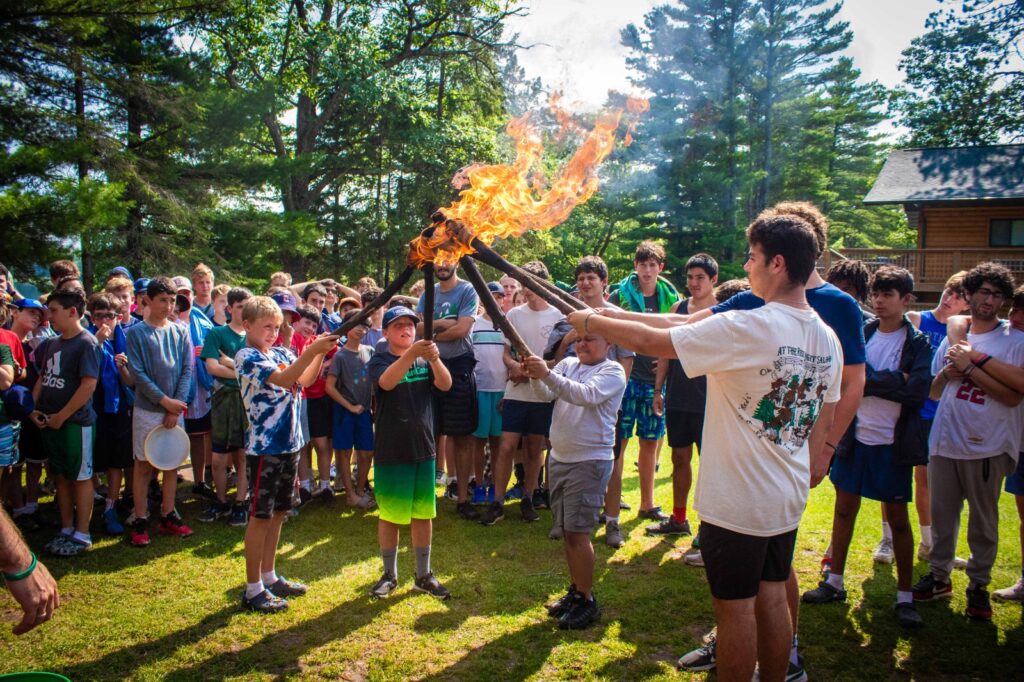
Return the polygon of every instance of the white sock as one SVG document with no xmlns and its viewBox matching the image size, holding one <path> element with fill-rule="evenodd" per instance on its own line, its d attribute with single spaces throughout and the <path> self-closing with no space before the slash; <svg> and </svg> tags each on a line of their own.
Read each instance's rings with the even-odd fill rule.
<svg viewBox="0 0 1024 682">
<path fill-rule="evenodd" d="M 897 590 L 897 603 L 913 603 L 913 595 L 912 591 L 903 591 Z"/>
<path fill-rule="evenodd" d="M 882 522 L 882 536 L 884 540 L 892 541 L 892 533 L 891 528 L 888 522 Z"/>
<path fill-rule="evenodd" d="M 68 527 L 60 529 L 60 534 L 65 536 L 69 536 L 69 537 L 73 535 L 75 531 L 73 527 Z"/>
<path fill-rule="evenodd" d="M 606 515 L 606 524 L 615 523 L 617 524 L 619 520 L 619 516 L 614 516 Z"/>
<path fill-rule="evenodd" d="M 270 570 L 272 571 L 262 573 L 261 577 L 263 585 L 272 585 L 276 583 L 278 579 L 275 570 Z"/>
<path fill-rule="evenodd" d="M 72 536 L 75 540 L 83 544 L 90 545 L 92 544 L 91 535 L 87 533 L 83 533 L 75 531 Z"/>
<path fill-rule="evenodd" d="M 310 480 L 301 480 L 300 483 L 300 487 L 308 492 L 311 492 L 311 484 Z"/>
<path fill-rule="evenodd" d="M 844 576 L 840 574 L 833 573 L 829 573 L 826 579 L 826 583 L 837 590 L 844 590 Z"/>
<path fill-rule="evenodd" d="M 319 484 L 320 489 L 323 490 L 328 489 L 330 486 L 330 481 L 328 480 L 321 480 Z"/>
<path fill-rule="evenodd" d="M 922 525 L 920 528 L 921 539 L 921 543 L 931 548 L 932 544 L 932 528 L 929 524 L 928 526 Z"/>
<path fill-rule="evenodd" d="M 797 637 L 795 634 L 792 641 L 790 656 L 790 662 L 794 665 L 799 667 L 800 663 L 798 653 L 798 642 Z"/>
<path fill-rule="evenodd" d="M 254 583 L 246 583 L 246 588 L 245 590 L 246 598 L 251 599 L 258 595 L 264 591 L 264 585 L 262 581 L 258 581 Z"/>
<path fill-rule="evenodd" d="M 109 511 L 109 510 L 113 509 L 116 503 L 116 499 L 112 499 L 108 498 L 106 500 L 105 507 L 105 511 Z"/>
</svg>

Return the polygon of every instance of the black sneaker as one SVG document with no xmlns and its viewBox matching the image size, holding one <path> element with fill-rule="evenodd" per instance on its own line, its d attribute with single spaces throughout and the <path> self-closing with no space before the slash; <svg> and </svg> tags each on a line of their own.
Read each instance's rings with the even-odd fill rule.
<svg viewBox="0 0 1024 682">
<path fill-rule="evenodd" d="M 245 596 L 244 589 L 242 595 L 242 607 L 248 610 L 263 613 L 275 613 L 285 611 L 288 607 L 288 602 L 284 599 L 274 595 L 265 588 L 262 592 L 250 599 Z"/>
<path fill-rule="evenodd" d="M 945 582 L 939 581 L 930 573 L 923 576 L 912 588 L 914 602 L 923 602 L 930 601 L 941 598 L 952 598 L 952 586 L 950 582 Z"/>
<path fill-rule="evenodd" d="M 653 536 L 671 536 L 678 535 L 687 536 L 692 534 L 688 520 L 679 523 L 674 516 L 669 516 L 665 521 L 648 525 L 645 529 L 645 534 Z"/>
<path fill-rule="evenodd" d="M 303 506 L 307 503 L 312 499 L 312 492 L 306 488 L 300 487 L 299 490 L 299 506 Z"/>
<path fill-rule="evenodd" d="M 389 573 L 385 572 L 370 590 L 370 596 L 377 598 L 384 598 L 389 596 L 397 587 L 397 580 L 395 576 Z"/>
<path fill-rule="evenodd" d="M 479 511 L 468 500 L 457 504 L 456 510 L 459 516 L 465 520 L 470 521 L 479 521 L 481 516 Z"/>
<path fill-rule="evenodd" d="M 522 518 L 525 522 L 533 522 L 539 520 L 540 516 L 535 509 L 531 497 L 524 495 L 524 496 L 520 504 L 520 510 Z"/>
<path fill-rule="evenodd" d="M 904 628 L 919 628 L 923 626 L 923 621 L 915 606 L 912 602 L 899 602 L 894 606 L 894 611 L 897 622 Z"/>
<path fill-rule="evenodd" d="M 504 505 L 502 501 L 496 501 L 487 506 L 479 521 L 486 526 L 492 526 L 498 521 L 504 518 Z"/>
<path fill-rule="evenodd" d="M 601 613 L 594 595 L 589 601 L 582 593 L 577 591 L 573 595 L 569 609 L 559 618 L 558 625 L 560 629 L 576 630 L 587 628 L 599 619 Z"/>
<path fill-rule="evenodd" d="M 823 580 L 819 582 L 818 587 L 803 594 L 801 599 L 804 603 L 813 604 L 818 604 L 834 602 L 842 602 L 846 600 L 847 594 L 846 589 L 837 589 L 826 581 L 828 580 Z"/>
<path fill-rule="evenodd" d="M 26 513 L 14 517 L 15 524 L 23 533 L 37 531 L 41 526 L 31 513 Z"/>
<path fill-rule="evenodd" d="M 212 500 L 216 500 L 216 493 L 206 482 L 201 482 L 193 484 L 191 491 L 194 496 L 204 499 Z"/>
<path fill-rule="evenodd" d="M 716 667 L 716 632 L 712 631 L 705 639 L 705 644 L 685 654 L 678 659 L 677 665 L 680 669 L 693 672 L 698 672 L 711 670 Z"/>
<path fill-rule="evenodd" d="M 571 584 L 565 594 L 551 604 L 545 606 L 549 616 L 558 619 L 570 609 L 576 590 L 575 584 Z"/>
<path fill-rule="evenodd" d="M 804 660 L 802 656 L 798 655 L 798 663 L 795 664 L 791 661 L 789 662 L 784 682 L 807 682 L 808 678 L 804 666 Z M 755 679 L 757 676 L 755 672 Z"/>
<path fill-rule="evenodd" d="M 445 490 L 444 497 L 451 500 L 458 500 L 458 484 L 456 480 L 452 480 L 448 482 Z"/>
<path fill-rule="evenodd" d="M 319 500 L 329 506 L 333 504 L 335 500 L 334 490 L 327 486 L 326 488 L 320 488 L 312 493 L 312 497 Z"/>
<path fill-rule="evenodd" d="M 216 501 L 211 504 L 199 515 L 198 520 L 204 523 L 209 523 L 214 522 L 223 517 L 228 511 L 227 506 L 217 501 Z"/>
<path fill-rule="evenodd" d="M 245 505 L 237 502 L 229 511 L 229 518 L 228 525 L 234 527 L 243 527 L 247 525 L 248 521 L 248 514 Z"/>
<path fill-rule="evenodd" d="M 642 510 L 638 512 L 638 518 L 645 519 L 661 523 L 669 518 L 669 517 L 663 513 L 660 506 L 656 506 L 646 510 Z"/>
<path fill-rule="evenodd" d="M 532 502 L 535 509 L 541 509 L 550 508 L 548 490 L 541 487 L 539 487 L 534 490 L 532 497 Z"/>
<path fill-rule="evenodd" d="M 967 588 L 966 593 L 967 601 L 966 614 L 969 618 L 980 620 L 991 620 L 992 616 L 992 611 L 990 599 L 988 591 L 980 587 L 975 588 Z"/>
<path fill-rule="evenodd" d="M 423 592 L 442 600 L 446 600 L 450 598 L 451 594 L 448 589 L 441 584 L 431 572 L 425 575 L 416 579 L 413 588 L 416 591 Z"/>
<path fill-rule="evenodd" d="M 278 580 L 271 585 L 266 585 L 266 588 L 273 594 L 278 597 L 285 598 L 305 595 L 308 589 L 306 585 L 299 582 L 286 580 L 283 576 L 278 576 Z"/>
</svg>

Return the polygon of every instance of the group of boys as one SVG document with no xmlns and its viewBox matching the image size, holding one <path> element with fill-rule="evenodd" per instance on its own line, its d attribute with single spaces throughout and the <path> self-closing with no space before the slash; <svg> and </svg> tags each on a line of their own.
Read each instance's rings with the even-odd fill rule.
<svg viewBox="0 0 1024 682">
<path fill-rule="evenodd" d="M 685 262 L 688 299 L 662 276 L 666 253 L 653 241 L 638 246 L 632 273 L 607 297 L 608 271 L 601 258 L 585 257 L 576 268 L 574 292 L 590 309 L 564 316 L 541 297 L 511 280 L 488 284 L 488 294 L 527 348 L 514 347 L 453 265 L 437 264 L 433 311 L 395 304 L 369 317 L 359 310 L 381 292 L 371 281 L 352 291 L 330 280 L 294 285 L 285 273 L 274 274 L 269 298 L 230 288 L 219 308 L 212 299 L 212 273 L 202 265 L 187 278 L 136 280 L 119 271 L 87 302 L 77 271 L 58 263 L 46 310 L 18 300 L 11 341 L 0 337 L 0 368 L 12 367 L 10 382 L 29 386 L 36 406 L 21 427 L 22 448 L 36 433 L 55 481 L 62 531 L 46 548 L 65 557 L 89 548 L 94 468 L 107 471 L 106 528 L 119 533 L 116 502 L 122 473 L 132 469 L 131 543 L 148 545 L 148 493 L 154 471 L 144 457 L 146 437 L 158 426 L 189 431 L 196 491 L 205 492 L 205 462 L 212 464 L 214 501 L 199 519 L 246 525 L 246 608 L 276 612 L 307 588 L 275 574 L 274 558 L 283 521 L 299 499 L 333 499 L 332 467 L 353 507 L 379 507 L 378 538 L 384 571 L 370 593 L 383 598 L 397 588 L 399 528 L 409 525 L 417 564 L 414 588 L 444 599 L 450 594 L 430 570 L 436 480 L 449 484 L 460 517 L 490 526 L 504 518 L 512 472 L 518 463 L 521 519 L 536 522 L 540 505 L 552 509 L 551 537 L 564 540 L 571 587 L 547 609 L 563 628 L 587 628 L 600 614 L 593 588 L 592 532 L 603 519 L 607 544 L 620 547 L 621 482 L 627 442 L 639 438 L 640 516 L 650 535 L 689 535 L 688 503 L 693 445 L 703 457 L 694 500 L 702 524 L 684 560 L 707 569 L 718 626 L 705 645 L 679 659 L 688 670 L 717 668 L 724 679 L 750 679 L 756 662 L 764 679 L 804 680 L 804 661 L 797 651 L 799 590 L 791 559 L 808 489 L 828 476 L 837 492 L 824 580 L 801 598 L 809 605 L 846 600 L 845 568 L 861 497 L 881 502 L 884 538 L 874 558 L 897 563 L 896 621 L 908 628 L 923 624 L 915 604 L 950 596 L 962 501 L 969 502 L 968 616 L 992 618 L 987 588 L 997 547 L 998 499 L 1004 478 L 1024 520 L 1024 473 L 1019 465 L 1024 387 L 1024 295 L 1005 268 L 988 262 L 951 279 L 935 311 L 912 312 L 914 279 L 904 268 L 841 265 L 822 280 L 815 265 L 827 247 L 827 219 L 810 204 L 784 202 L 762 213 L 747 229 L 749 290 L 724 299 L 716 260 L 702 253 Z M 672 514 L 663 514 L 654 499 L 655 471 L 666 431 L 672 455 Z M 192 532 L 174 509 L 177 476 L 164 472 L 159 532 L 186 537 Z M 929 573 L 913 585 L 913 539 L 908 512 L 915 480 L 922 538 L 917 555 L 929 561 Z M 38 464 L 29 477 L 15 517 L 30 516 L 38 499 Z M 0 454 L 13 462 L 14 422 L 0 413 Z M 1020 581 L 995 596 L 1024 601 L 1024 572 Z M 523 266 L 535 278 L 551 279 L 543 262 Z M 230 468 L 238 476 L 234 504 L 227 499 Z M 422 339 L 425 314 L 432 314 L 433 338 Z M 343 342 L 331 332 L 356 317 Z M 316 449 L 319 486 L 312 488 L 312 449 Z M 1013 299 L 1010 321 L 998 318 L 1003 302 Z M 494 495 L 481 512 L 473 503 L 485 492 Z M 870 297 L 871 315 L 857 305 Z M 38 330 L 47 319 L 52 337 Z"/>
</svg>

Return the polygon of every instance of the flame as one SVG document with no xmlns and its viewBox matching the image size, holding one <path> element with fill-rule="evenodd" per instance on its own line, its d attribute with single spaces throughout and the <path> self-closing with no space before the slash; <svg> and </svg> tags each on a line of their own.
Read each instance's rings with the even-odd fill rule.
<svg viewBox="0 0 1024 682">
<path fill-rule="evenodd" d="M 626 143 L 632 140 L 631 133 L 639 116 L 649 108 L 646 100 L 628 98 L 625 106 L 602 112 L 572 157 L 554 180 L 549 183 L 539 169 L 544 149 L 541 135 L 531 123 L 529 114 L 511 120 L 505 129 L 515 144 L 515 158 L 511 164 L 471 164 L 459 170 L 452 179 L 452 186 L 460 190 L 459 198 L 435 214 L 434 224 L 410 244 L 409 262 L 418 267 L 429 262 L 454 263 L 474 250 L 459 240 L 445 225 L 446 220 L 461 223 L 477 238 L 489 246 L 498 238 L 518 237 L 530 230 L 547 230 L 564 222 L 575 207 L 587 201 L 598 189 L 597 169 L 614 149 L 616 132 L 625 114 L 627 120 Z M 551 97 L 550 107 L 563 132 L 576 126 L 571 117 L 558 105 L 560 95 Z"/>
</svg>

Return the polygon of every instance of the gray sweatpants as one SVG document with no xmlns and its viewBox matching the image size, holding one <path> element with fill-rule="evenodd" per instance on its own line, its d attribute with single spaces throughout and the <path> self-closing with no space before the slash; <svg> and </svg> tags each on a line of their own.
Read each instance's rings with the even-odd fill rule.
<svg viewBox="0 0 1024 682">
<path fill-rule="evenodd" d="M 928 477 L 932 516 L 932 532 L 933 542 L 930 555 L 930 569 L 935 578 L 944 582 L 949 582 L 954 558 L 964 500 L 968 501 L 968 543 L 971 553 L 966 570 L 972 586 L 984 587 L 991 582 L 991 569 L 996 558 L 998 543 L 998 501 L 1004 480 L 1015 468 L 1015 461 L 1006 453 L 983 459 L 961 460 L 938 456 L 931 457 L 928 466 Z"/>
</svg>

